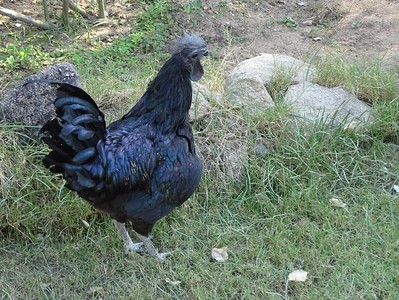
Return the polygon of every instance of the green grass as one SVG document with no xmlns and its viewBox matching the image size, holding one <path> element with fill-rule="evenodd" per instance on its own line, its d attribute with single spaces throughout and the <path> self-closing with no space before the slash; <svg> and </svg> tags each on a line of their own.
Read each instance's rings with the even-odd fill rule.
<svg viewBox="0 0 399 300">
<path fill-rule="evenodd" d="M 395 299 L 398 295 L 395 288 L 399 280 L 396 263 L 398 259 L 398 196 L 391 195 L 390 186 L 399 170 L 398 162 L 385 159 L 397 155 L 379 140 L 363 145 L 365 137 L 338 131 L 330 133 L 316 127 L 307 139 L 299 133 L 283 132 L 287 139 L 276 141 L 276 152 L 266 158 L 250 157 L 245 178 L 242 182 L 214 182 L 213 177 L 205 175 L 199 190 L 188 203 L 157 224 L 154 230 L 156 244 L 163 250 L 174 250 L 173 255 L 163 263 L 138 255 L 124 256 L 121 242 L 109 219 L 97 213 L 77 197 L 63 188 L 62 184 L 41 167 L 38 160 L 43 150 L 41 145 L 25 145 L 9 141 L 16 134 L 9 130 L 4 133 L 9 139 L 6 146 L 2 145 L 2 157 L 13 157 L 9 151 L 27 158 L 23 161 L 13 161 L 12 171 L 17 170 L 15 181 L 3 191 L 0 255 L 0 287 L 9 299 L 44 298 L 63 298 L 74 299 L 102 297 L 128 299 L 132 294 L 141 299 L 159 298 L 166 299 L 225 299 L 256 299 L 263 298 L 278 299 L 285 295 L 285 282 L 289 272 L 300 268 L 309 272 L 309 280 L 304 283 L 290 283 L 288 291 L 292 299 L 318 299 L 367 298 Z M 223 265 L 210 260 L 210 248 L 227 246 L 230 257 Z M 346 208 L 333 208 L 329 201 L 334 196 L 347 204 Z M 97 294 L 90 294 L 90 288 L 102 287 Z M 83 225 L 82 219 L 90 223 L 89 230 Z"/>
<path fill-rule="evenodd" d="M 399 92 L 399 87 L 397 83 L 398 72 L 394 70 L 390 70 L 383 64 L 383 58 L 377 58 L 372 61 L 365 58 L 359 63 L 351 62 L 335 54 L 329 54 L 317 62 L 318 74 L 317 82 L 325 86 L 344 86 L 351 92 L 355 94 L 362 100 L 366 102 L 375 104 L 379 102 L 388 102 L 395 98 Z"/>
<path fill-rule="evenodd" d="M 393 83 L 398 74 L 386 70 L 379 64 L 354 64 L 335 57 L 327 57 L 317 64 L 319 84 L 332 86 L 341 85 L 363 97 L 378 110 L 375 123 L 368 128 L 356 131 L 339 128 L 332 129 L 322 123 L 303 129 L 292 129 L 287 124 L 288 110 L 282 104 L 267 113 L 252 116 L 236 110 L 224 102 L 214 102 L 212 115 L 195 124 L 197 142 L 207 146 L 210 153 L 207 157 L 215 167 L 205 170 L 199 189 L 188 202 L 157 224 L 153 231 L 155 244 L 163 251 L 174 251 L 163 263 L 139 254 L 124 255 L 122 242 L 109 218 L 95 211 L 75 194 L 65 189 L 63 181 L 42 166 L 41 159 L 47 150 L 44 145 L 27 137 L 20 126 L 0 125 L 0 299 L 292 299 L 399 299 L 399 272 L 399 195 L 393 192 L 392 185 L 398 184 L 399 164 L 399 106 L 399 94 Z M 111 46 L 103 48 L 98 45 L 89 52 L 76 46 L 76 52 L 66 57 L 77 66 L 85 88 L 98 101 L 108 120 L 114 120 L 123 114 L 141 94 L 165 58 L 162 48 L 163 36 L 153 56 L 140 46 L 127 57 L 116 55 Z M 227 177 L 216 147 L 210 147 L 230 131 L 243 138 L 248 150 L 248 160 L 242 170 L 242 176 L 235 179 Z M 208 58 L 204 64 L 206 74 L 203 81 L 214 90 L 223 91 L 223 60 Z M 275 77 L 271 88 L 277 100 L 289 82 L 289 75 L 282 72 Z M 219 264 L 210 258 L 212 247 L 228 247 L 229 260 Z M 288 274 L 297 269 L 303 269 L 309 273 L 307 282 L 287 282 Z M 254 145 L 267 140 L 272 150 L 260 157 L 254 154 Z M 344 208 L 334 207 L 329 201 L 335 197 L 348 205 Z M 10 71 L 21 72 L 20 65 Z M 82 221 L 90 223 L 88 229 Z"/>
<path fill-rule="evenodd" d="M 291 85 L 294 73 L 294 70 L 290 70 L 282 67 L 278 67 L 270 81 L 267 88 L 270 95 L 274 101 L 275 103 L 279 104 L 283 102 L 285 94 L 286 94 L 287 90 L 289 87 Z"/>
</svg>

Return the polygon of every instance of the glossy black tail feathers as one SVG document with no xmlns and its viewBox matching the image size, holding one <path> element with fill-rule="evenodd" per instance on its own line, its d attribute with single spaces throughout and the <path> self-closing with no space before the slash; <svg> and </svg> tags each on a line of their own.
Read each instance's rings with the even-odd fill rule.
<svg viewBox="0 0 399 300">
<path fill-rule="evenodd" d="M 104 121 L 104 116 L 93 99 L 82 89 L 76 86 L 66 83 L 51 80 L 43 79 L 38 79 L 36 80 L 32 80 L 27 82 L 23 84 L 23 86 L 34 83 L 40 83 L 54 85 L 58 85 L 56 96 L 56 100 L 53 102 L 57 109 L 63 106 L 71 103 L 71 101 L 69 100 L 58 101 L 59 99 L 64 98 L 75 98 L 76 104 L 81 104 L 87 108 L 81 107 L 80 108 L 85 110 L 98 116 Z M 74 106 L 78 109 L 80 107 Z M 79 101 L 79 99 L 83 101 Z M 58 117 L 58 111 L 57 115 Z"/>
<path fill-rule="evenodd" d="M 94 171 L 92 164 L 101 152 L 101 146 L 99 142 L 105 140 L 106 130 L 106 125 L 103 114 L 94 101 L 87 93 L 80 88 L 66 83 L 44 80 L 36 80 L 25 84 L 36 82 L 47 84 L 53 84 L 58 86 L 54 105 L 56 109 L 56 117 L 51 120 L 47 121 L 41 129 L 39 134 L 42 140 L 51 148 L 51 152 L 43 160 L 45 166 L 55 173 L 62 173 L 67 182 L 67 186 L 77 192 L 92 188 L 96 185 L 93 180 L 93 176 L 97 177 L 102 175 L 104 171 L 100 164 Z"/>
</svg>

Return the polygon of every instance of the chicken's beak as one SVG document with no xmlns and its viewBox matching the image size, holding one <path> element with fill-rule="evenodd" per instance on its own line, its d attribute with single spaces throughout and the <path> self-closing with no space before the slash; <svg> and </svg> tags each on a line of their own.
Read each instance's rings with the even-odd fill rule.
<svg viewBox="0 0 399 300">
<path fill-rule="evenodd" d="M 202 56 L 208 56 L 209 53 L 207 49 L 202 49 L 201 53 L 202 51 Z"/>
</svg>

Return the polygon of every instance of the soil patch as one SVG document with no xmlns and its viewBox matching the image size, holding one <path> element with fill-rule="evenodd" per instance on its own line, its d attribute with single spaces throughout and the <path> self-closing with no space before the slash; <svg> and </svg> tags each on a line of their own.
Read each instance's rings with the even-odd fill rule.
<svg viewBox="0 0 399 300">
<path fill-rule="evenodd" d="M 293 56 L 300 59 L 310 59 L 332 51 L 342 53 L 350 59 L 358 59 L 365 56 L 370 59 L 384 58 L 384 64 L 399 69 L 399 0 L 337 0 L 333 1 L 321 0 L 292 1 L 288 0 L 248 1 L 182 0 L 178 2 L 184 10 L 176 16 L 181 28 L 194 31 L 204 36 L 212 50 L 214 55 L 224 57 L 229 54 L 227 68 L 231 68 L 238 62 L 262 53 L 279 53 Z M 93 32 L 104 36 L 126 32 L 130 26 L 130 19 L 134 16 L 133 12 L 141 4 L 134 2 L 111 1 L 106 1 L 109 14 L 115 22 L 104 23 L 96 27 Z M 13 0 L 0 0 L 0 5 L 15 10 L 41 20 L 41 1 Z M 1 47 L 5 46 L 10 32 L 17 34 L 26 29 L 27 25 L 0 15 L 0 31 Z M 50 13 L 60 15 L 60 2 L 51 0 Z M 88 11 L 93 11 L 92 1 L 77 1 L 78 5 Z"/>
</svg>

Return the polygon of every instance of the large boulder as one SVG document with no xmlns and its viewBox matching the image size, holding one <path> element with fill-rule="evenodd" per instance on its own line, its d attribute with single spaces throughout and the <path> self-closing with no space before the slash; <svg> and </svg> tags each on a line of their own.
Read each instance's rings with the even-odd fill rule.
<svg viewBox="0 0 399 300">
<path fill-rule="evenodd" d="M 269 54 L 263 53 L 263 54 L 246 60 L 238 64 L 227 78 L 227 87 L 240 80 L 247 79 L 258 79 L 265 85 L 267 85 L 279 69 L 283 68 L 293 73 L 293 81 L 303 82 L 304 81 L 312 81 L 315 77 L 315 68 L 302 61 L 286 55 L 280 54 Z"/>
<path fill-rule="evenodd" d="M 275 74 L 282 68 L 292 74 L 292 81 L 301 82 L 307 80 L 312 80 L 315 76 L 315 69 L 308 64 L 292 57 L 280 54 L 262 54 L 258 56 L 244 61 L 237 65 L 226 80 L 226 89 L 227 99 L 235 106 L 241 107 L 253 112 L 266 110 L 276 105 L 268 92 L 267 87 Z"/>
<path fill-rule="evenodd" d="M 322 118 L 327 123 L 337 126 L 343 124 L 351 127 L 364 125 L 366 122 L 370 122 L 373 118 L 373 112 L 370 106 L 356 98 L 356 97 L 344 89 L 340 87 L 329 88 L 308 82 L 303 82 L 289 87 L 285 96 L 285 103 L 290 104 L 293 110 L 292 114 L 296 119 L 302 122 L 309 123 L 319 122 Z"/>
<path fill-rule="evenodd" d="M 231 104 L 235 107 L 242 108 L 252 113 L 264 111 L 275 106 L 275 104 L 272 98 L 268 92 L 266 87 L 258 77 L 252 78 L 246 78 L 240 79 L 232 83 L 226 87 L 226 92 L 227 98 Z"/>
<path fill-rule="evenodd" d="M 211 104 L 220 101 L 222 97 L 220 94 L 211 91 L 205 86 L 195 82 L 192 83 L 193 91 L 193 101 L 189 112 L 190 120 L 197 120 L 202 118 L 207 115 L 211 112 Z"/>
<path fill-rule="evenodd" d="M 49 119 L 55 115 L 54 108 L 51 104 L 55 98 L 56 86 L 43 83 L 27 83 L 34 80 L 51 80 L 68 83 L 76 86 L 80 86 L 80 77 L 73 65 L 69 63 L 59 63 L 43 69 L 40 73 L 32 75 L 24 79 L 20 85 L 15 88 L 0 101 L 0 119 L 6 122 L 33 126 L 42 125 Z"/>
</svg>

